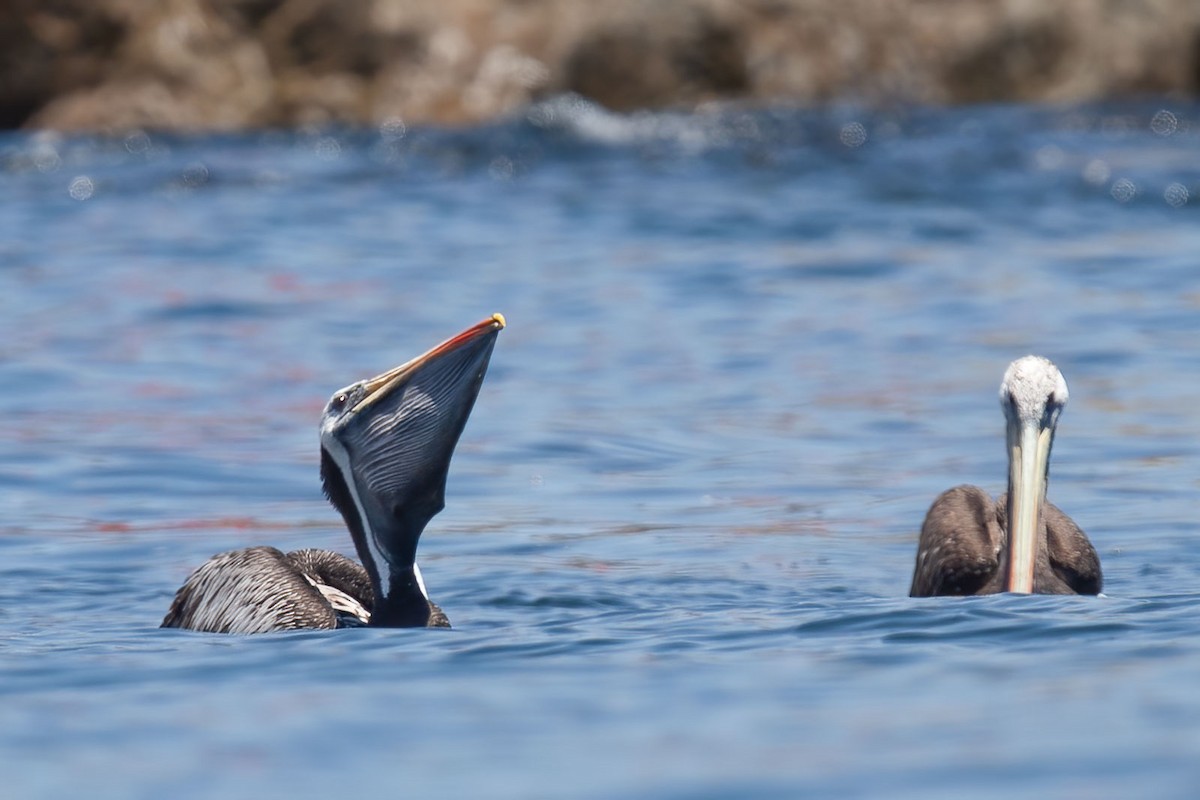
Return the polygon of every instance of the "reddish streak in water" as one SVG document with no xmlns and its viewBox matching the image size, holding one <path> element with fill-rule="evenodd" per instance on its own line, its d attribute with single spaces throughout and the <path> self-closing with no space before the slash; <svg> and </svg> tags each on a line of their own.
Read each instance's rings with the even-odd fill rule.
<svg viewBox="0 0 1200 800">
<path fill-rule="evenodd" d="M 145 397 L 181 398 L 189 396 L 189 392 L 182 387 L 165 383 L 155 382 L 140 382 L 134 389 L 135 395 Z"/>
<path fill-rule="evenodd" d="M 263 520 L 251 517 L 218 517 L 216 518 L 201 518 L 136 524 L 122 521 L 98 521 L 91 523 L 94 531 L 108 533 L 132 533 L 148 531 L 181 530 L 216 530 L 223 529 L 246 530 L 273 530 L 290 529 L 303 526 L 293 521 L 288 522 Z"/>
<path fill-rule="evenodd" d="M 275 273 L 270 276 L 269 280 L 269 284 L 272 290 L 279 292 L 296 292 L 300 287 L 300 282 L 294 274 L 288 273 Z"/>
</svg>

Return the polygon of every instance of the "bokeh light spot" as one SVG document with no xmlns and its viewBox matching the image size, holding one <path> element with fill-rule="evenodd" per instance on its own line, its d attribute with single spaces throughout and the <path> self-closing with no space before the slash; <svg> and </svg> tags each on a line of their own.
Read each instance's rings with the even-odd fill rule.
<svg viewBox="0 0 1200 800">
<path fill-rule="evenodd" d="M 490 162 L 489 169 L 489 173 L 492 178 L 496 180 L 511 180 L 515 173 L 515 165 L 512 159 L 506 156 L 501 155 L 496 157 Z"/>
<path fill-rule="evenodd" d="M 1189 190 L 1182 184 L 1174 181 L 1165 188 L 1163 196 L 1166 203 L 1174 208 L 1179 208 L 1187 204 L 1189 197 Z"/>
<path fill-rule="evenodd" d="M 857 148 L 862 146 L 868 139 L 866 128 L 860 122 L 851 122 L 843 125 L 838 136 L 842 144 L 850 148 Z"/>
<path fill-rule="evenodd" d="M 383 139 L 390 141 L 396 141 L 405 137 L 407 133 L 407 127 L 403 120 L 397 116 L 391 116 L 384 120 L 380 125 L 380 134 Z"/>
<path fill-rule="evenodd" d="M 135 131 L 130 133 L 125 137 L 124 142 L 125 149 L 130 153 L 136 155 L 146 154 L 150 149 L 151 145 L 151 141 L 148 135 L 143 131 Z"/>
<path fill-rule="evenodd" d="M 1110 190 L 1111 196 L 1119 202 L 1126 203 L 1134 199 L 1138 192 L 1136 185 L 1130 180 L 1126 178 L 1122 178 L 1115 181 Z"/>
<path fill-rule="evenodd" d="M 338 159 L 341 155 L 342 147 L 338 139 L 332 136 L 324 136 L 317 140 L 314 147 L 314 151 L 317 157 L 323 160 L 330 161 Z"/>
<path fill-rule="evenodd" d="M 1153 132 L 1161 136 L 1169 136 L 1175 133 L 1178 127 L 1178 118 L 1171 112 L 1164 109 L 1155 113 L 1151 120 L 1150 127 Z"/>
<path fill-rule="evenodd" d="M 210 178 L 210 172 L 208 168 L 205 164 L 197 162 L 189 165 L 182 171 L 180 179 L 183 185 L 192 188 L 198 187 L 208 183 Z"/>
<path fill-rule="evenodd" d="M 1056 145 L 1047 145 L 1038 149 L 1035 154 L 1035 161 L 1039 169 L 1050 171 L 1055 170 L 1061 167 L 1065 161 L 1065 154 L 1063 150 Z"/>
<path fill-rule="evenodd" d="M 69 185 L 68 190 L 71 197 L 78 201 L 84 201 L 89 199 L 93 196 L 95 188 L 93 181 L 87 175 L 82 175 L 74 178 Z"/>
<path fill-rule="evenodd" d="M 1110 168 L 1106 162 L 1100 159 L 1093 159 L 1086 164 L 1083 170 L 1082 175 L 1083 179 L 1089 183 L 1098 186 L 1106 184 L 1111 176 L 1111 172 Z"/>
<path fill-rule="evenodd" d="M 43 173 L 56 171 L 61 165 L 62 161 L 57 149 L 52 144 L 46 143 L 40 143 L 35 146 L 32 156 L 33 164 L 38 171 Z"/>
</svg>

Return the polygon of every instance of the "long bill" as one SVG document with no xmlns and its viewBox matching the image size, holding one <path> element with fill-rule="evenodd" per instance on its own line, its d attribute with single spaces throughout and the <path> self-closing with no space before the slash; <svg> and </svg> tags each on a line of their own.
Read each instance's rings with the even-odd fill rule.
<svg viewBox="0 0 1200 800">
<path fill-rule="evenodd" d="M 1046 492 L 1048 464 L 1054 429 L 1029 421 L 1012 421 L 1008 431 L 1009 457 L 1008 517 L 1008 568 L 1005 590 L 1009 592 L 1031 594 L 1034 590 L 1034 577 L 1038 546 L 1039 522 Z"/>
<path fill-rule="evenodd" d="M 409 361 L 371 379 L 365 383 L 365 393 L 363 398 L 353 410 L 358 413 L 368 408 L 391 391 L 424 365 L 487 333 L 504 329 L 507 322 L 502 314 L 495 313 L 489 318 L 481 321 Z"/>
<path fill-rule="evenodd" d="M 401 365 L 345 391 L 361 398 L 355 405 L 322 422 L 322 478 L 328 496 L 343 516 L 375 592 L 370 624 L 377 626 L 406 627 L 426 625 L 431 611 L 416 562 L 417 543 L 428 522 L 444 508 L 446 482 L 451 458 L 479 393 L 498 332 L 506 325 L 503 316 L 497 313 Z"/>
</svg>

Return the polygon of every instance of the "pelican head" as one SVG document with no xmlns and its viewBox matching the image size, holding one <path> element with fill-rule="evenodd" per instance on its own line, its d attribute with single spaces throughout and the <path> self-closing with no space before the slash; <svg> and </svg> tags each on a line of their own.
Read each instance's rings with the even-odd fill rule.
<svg viewBox="0 0 1200 800">
<path fill-rule="evenodd" d="M 498 332 L 506 325 L 503 316 L 497 313 L 417 357 L 378 376 L 352 384 L 335 392 L 324 409 L 320 425 L 322 482 L 327 496 L 343 515 L 371 581 L 375 600 L 372 625 L 424 626 L 429 616 L 429 603 L 415 558 L 419 538 L 427 522 L 444 507 L 445 484 L 451 457 L 474 404 L 487 369 Z"/>
<path fill-rule="evenodd" d="M 1045 501 L 1050 457 L 1057 421 L 1068 399 L 1068 387 L 1060 371 L 1046 358 L 1029 355 L 1012 362 L 1006 371 L 999 392 L 1000 402 L 1006 418 L 1007 442 L 1009 462 L 1008 503 L 1008 569 L 1005 589 L 1010 592 L 1032 593 L 1043 505 Z"/>
</svg>

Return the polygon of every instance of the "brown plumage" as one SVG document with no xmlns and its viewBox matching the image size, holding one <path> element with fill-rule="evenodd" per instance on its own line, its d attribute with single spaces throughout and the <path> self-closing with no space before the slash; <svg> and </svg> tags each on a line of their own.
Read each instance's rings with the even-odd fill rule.
<svg viewBox="0 0 1200 800">
<path fill-rule="evenodd" d="M 1044 358 L 1029 355 L 1012 363 L 1007 371 L 999 393 L 1006 418 L 1010 467 L 1008 492 L 995 501 L 981 488 L 967 485 L 954 487 L 940 495 L 929 509 L 921 530 L 910 596 L 989 594 L 1006 591 L 1053 594 L 1098 594 L 1103 587 L 1099 557 L 1087 537 L 1071 518 L 1045 499 L 1049 458 L 1058 417 L 1067 400 L 1067 386 L 1056 366 Z"/>
<path fill-rule="evenodd" d="M 927 514 L 922 528 L 917 560 L 910 593 L 915 596 L 991 594 L 1006 591 L 1002 556 L 1007 545 L 1007 493 L 994 500 L 980 486 L 962 485 L 948 490 L 937 498 Z M 1039 547 L 1034 576 L 1033 593 L 1054 594 L 1099 594 L 1103 585 L 1098 555 L 1084 533 L 1071 518 L 1048 501 L 1044 506 L 1038 538 L 1045 544 Z"/>
<path fill-rule="evenodd" d="M 162 623 L 162 627 L 175 627 L 212 632 L 248 634 L 300 629 L 328 629 L 368 625 L 374 604 L 374 596 L 367 571 L 359 564 L 340 554 L 328 550 L 306 549 L 285 553 L 273 547 L 257 546 L 215 555 L 197 569 L 177 593 Z M 449 627 L 449 621 L 437 605 L 429 601 L 429 627 Z"/>
</svg>

